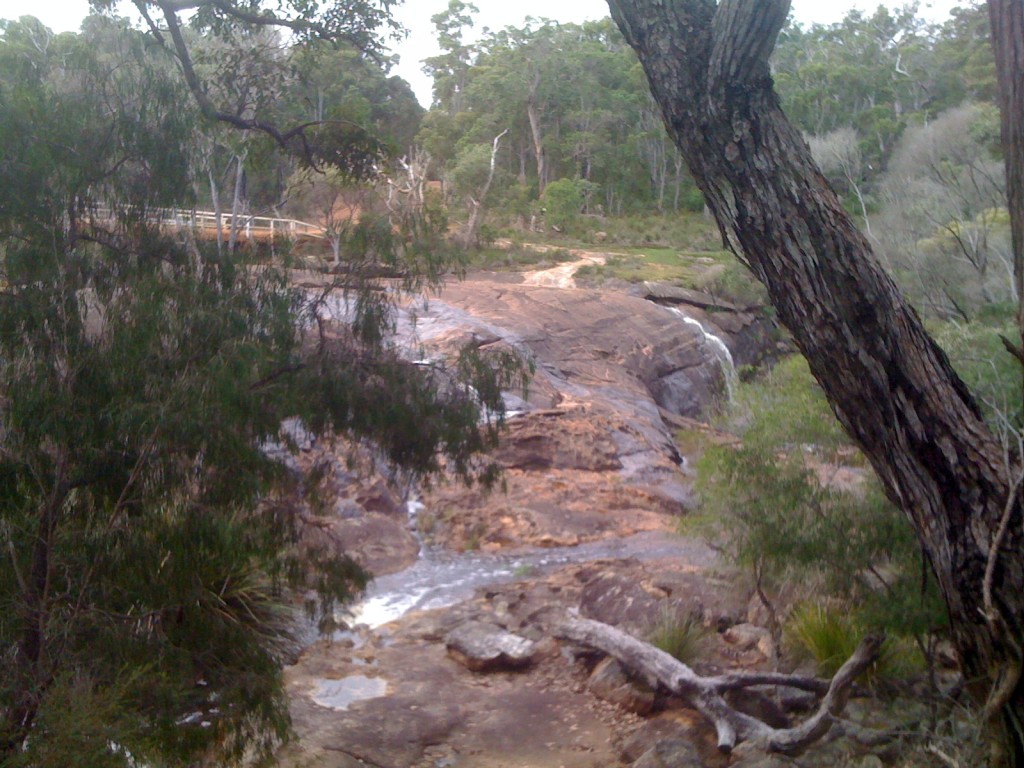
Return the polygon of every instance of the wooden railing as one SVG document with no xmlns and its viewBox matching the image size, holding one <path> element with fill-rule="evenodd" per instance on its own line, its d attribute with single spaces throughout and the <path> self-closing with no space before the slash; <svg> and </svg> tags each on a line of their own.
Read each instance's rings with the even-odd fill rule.
<svg viewBox="0 0 1024 768">
<path fill-rule="evenodd" d="M 166 231 L 176 231 L 188 228 L 194 231 L 199 239 L 217 239 L 218 227 L 223 239 L 229 238 L 236 219 L 231 213 L 221 213 L 219 217 L 215 212 L 165 208 L 153 208 L 148 211 L 146 218 Z M 268 242 L 276 240 L 320 239 L 325 236 L 324 227 L 293 219 L 238 214 L 237 237 L 239 241 L 251 241 Z M 94 221 L 109 221 L 114 217 L 110 209 L 101 206 L 95 209 L 92 217 Z"/>
</svg>

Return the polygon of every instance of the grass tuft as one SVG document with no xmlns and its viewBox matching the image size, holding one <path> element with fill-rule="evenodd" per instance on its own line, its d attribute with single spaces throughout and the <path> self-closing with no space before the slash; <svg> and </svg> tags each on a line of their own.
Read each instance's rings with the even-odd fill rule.
<svg viewBox="0 0 1024 768">
<path fill-rule="evenodd" d="M 647 639 L 649 643 L 672 656 L 685 664 L 692 664 L 704 651 L 707 639 L 707 630 L 698 618 L 690 614 L 683 614 L 677 609 L 664 606 L 660 615 L 648 634 Z"/>
</svg>

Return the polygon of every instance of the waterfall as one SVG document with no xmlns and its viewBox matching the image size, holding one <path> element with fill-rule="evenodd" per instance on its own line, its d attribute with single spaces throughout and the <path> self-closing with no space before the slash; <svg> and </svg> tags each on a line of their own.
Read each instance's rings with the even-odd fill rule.
<svg viewBox="0 0 1024 768">
<path fill-rule="evenodd" d="M 696 319 L 687 315 L 681 310 L 675 307 L 668 307 L 669 311 L 681 318 L 685 323 L 695 326 L 700 330 L 704 340 L 711 348 L 719 361 L 720 367 L 726 383 L 726 392 L 730 402 L 733 398 L 735 385 L 737 378 L 737 373 L 732 355 L 725 342 Z"/>
</svg>

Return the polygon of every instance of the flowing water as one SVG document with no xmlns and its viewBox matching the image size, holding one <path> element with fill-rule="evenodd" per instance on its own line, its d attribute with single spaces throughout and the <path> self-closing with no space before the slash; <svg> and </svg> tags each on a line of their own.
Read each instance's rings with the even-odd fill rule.
<svg viewBox="0 0 1024 768">
<path fill-rule="evenodd" d="M 712 332 L 701 322 L 675 307 L 666 307 L 669 311 L 682 319 L 686 324 L 696 326 L 701 332 L 705 342 L 714 352 L 719 362 L 722 373 L 725 379 L 728 398 L 731 402 L 733 398 L 737 374 L 732 354 L 723 340 Z"/>
<path fill-rule="evenodd" d="M 420 558 L 406 570 L 375 579 L 360 602 L 350 608 L 350 623 L 374 628 L 395 620 L 412 611 L 446 607 L 471 598 L 477 589 L 508 583 L 545 574 L 565 565 L 605 559 L 634 558 L 640 560 L 675 558 L 694 565 L 707 566 L 715 561 L 715 552 L 702 543 L 665 532 L 646 532 L 623 538 L 586 543 L 569 547 L 541 548 L 524 548 L 508 552 L 455 552 L 429 547 L 422 548 Z"/>
<path fill-rule="evenodd" d="M 673 558 L 703 567 L 716 561 L 714 552 L 701 543 L 663 532 L 647 532 L 624 538 L 556 548 L 524 548 L 513 551 L 457 553 L 427 546 L 421 541 L 421 557 L 406 570 L 375 579 L 360 602 L 349 607 L 348 623 L 374 628 L 395 620 L 411 611 L 446 607 L 471 598 L 477 589 L 545 574 L 561 566 L 609 558 L 636 558 L 642 560 Z M 437 300 L 397 309 L 396 339 L 412 361 L 422 358 L 424 344 L 453 327 L 462 327 L 504 339 L 515 345 L 521 340 L 504 328 L 499 328 L 456 307 Z M 574 287 L 573 276 L 582 265 L 604 263 L 603 255 L 583 254 L 579 260 L 525 275 L 524 284 L 568 288 Z M 669 309 L 684 321 L 698 327 L 706 344 L 712 349 L 719 362 L 730 397 L 736 375 L 732 357 L 725 343 L 696 320 L 675 308 Z M 325 314 L 341 323 L 352 318 L 353 306 L 345 297 L 331 297 L 324 307 Z M 410 529 L 417 531 L 415 517 L 423 507 L 416 500 L 409 503 Z M 332 700 L 333 688 L 322 696 Z"/>
</svg>

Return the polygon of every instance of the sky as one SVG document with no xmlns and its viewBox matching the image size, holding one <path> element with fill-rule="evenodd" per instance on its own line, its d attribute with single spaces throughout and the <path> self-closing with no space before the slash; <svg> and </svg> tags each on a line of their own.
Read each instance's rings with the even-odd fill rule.
<svg viewBox="0 0 1024 768">
<path fill-rule="evenodd" d="M 473 0 L 479 11 L 476 18 L 476 29 L 498 30 L 508 26 L 522 26 L 526 17 L 547 18 L 566 23 L 576 23 L 603 18 L 609 14 L 605 0 Z M 421 71 L 421 60 L 438 52 L 430 17 L 446 9 L 449 0 L 405 0 L 395 16 L 409 31 L 409 38 L 394 47 L 401 63 L 392 71 L 410 82 L 419 100 L 427 107 L 430 102 L 430 81 Z M 88 0 L 0 0 L 0 18 L 17 18 L 22 15 L 34 15 L 55 31 L 76 31 L 82 19 L 88 12 Z M 871 11 L 879 5 L 902 6 L 904 2 L 889 0 L 792 0 L 793 14 L 803 23 L 832 23 L 838 21 L 853 7 Z M 937 21 L 945 19 L 952 7 L 965 4 L 967 0 L 922 0 L 921 13 Z M 131 4 L 122 0 L 123 12 L 127 14 Z"/>
</svg>

